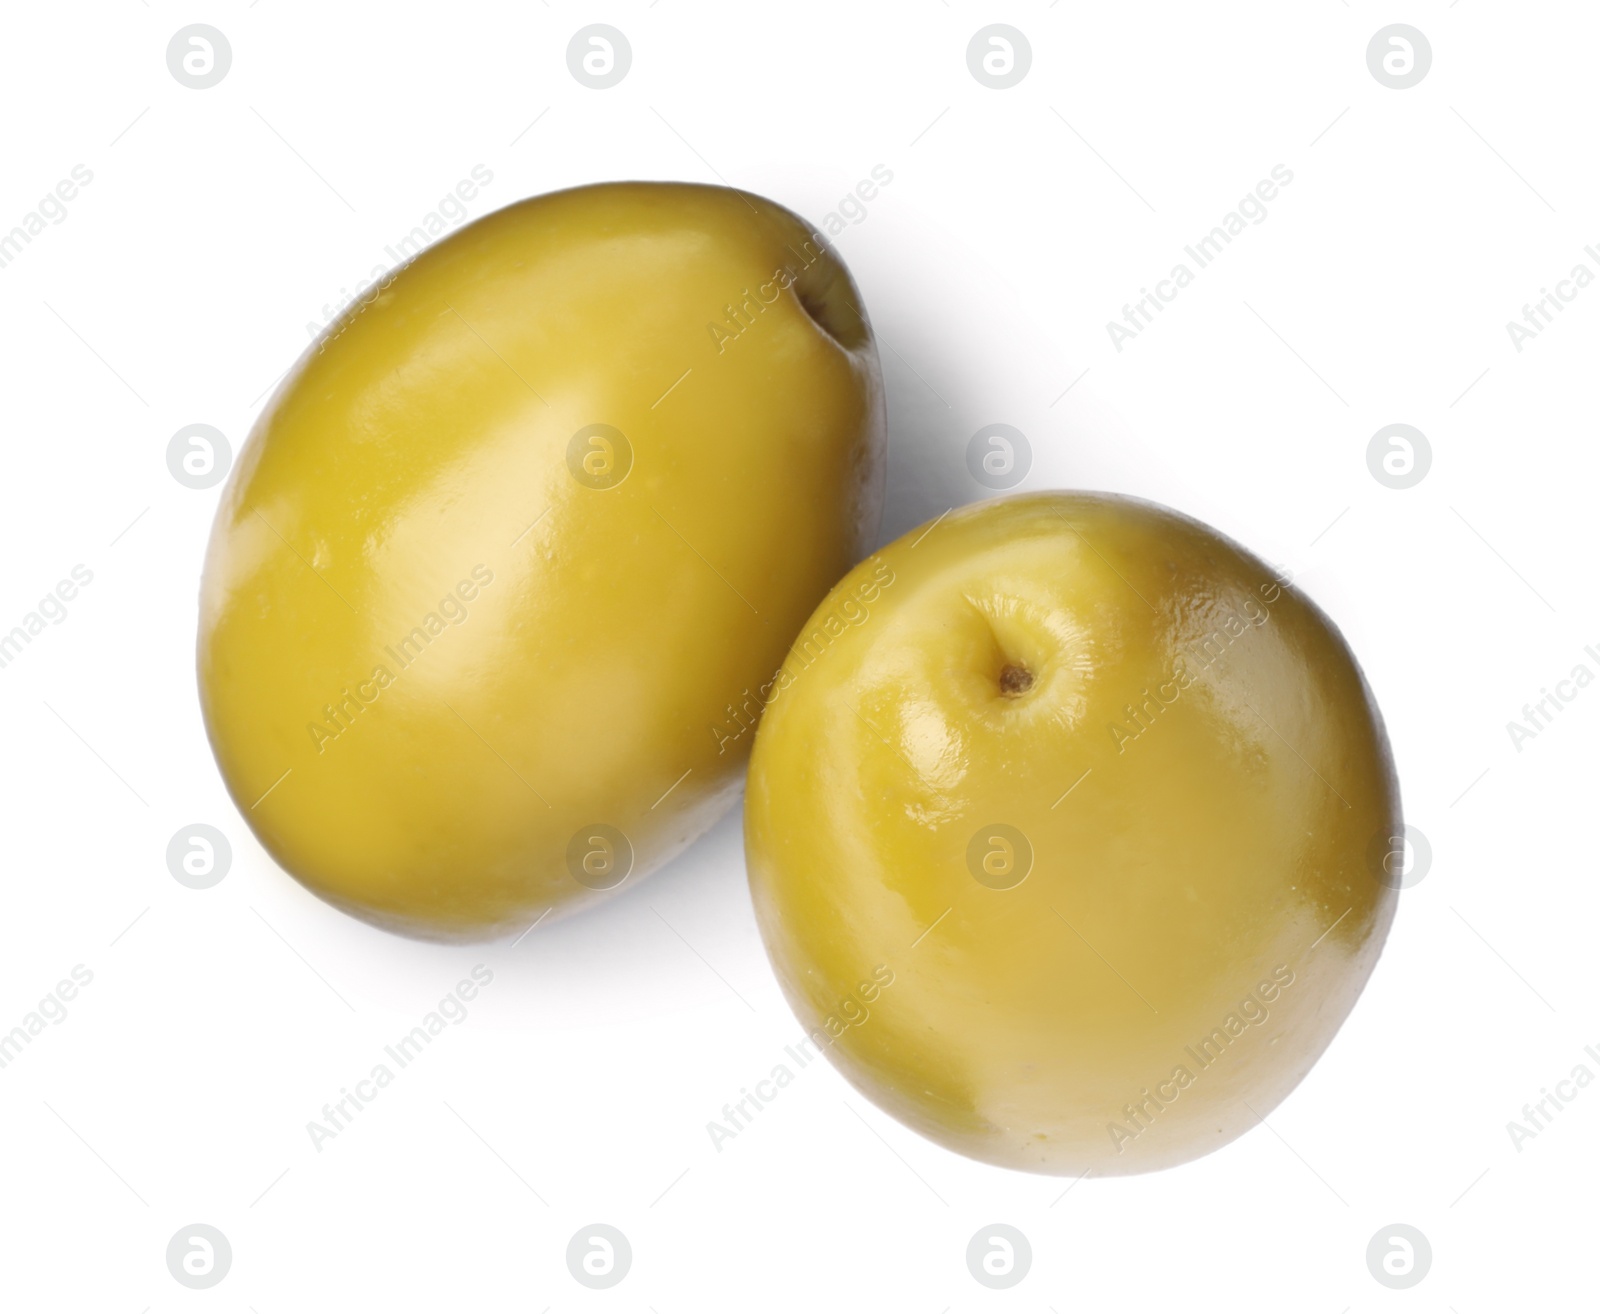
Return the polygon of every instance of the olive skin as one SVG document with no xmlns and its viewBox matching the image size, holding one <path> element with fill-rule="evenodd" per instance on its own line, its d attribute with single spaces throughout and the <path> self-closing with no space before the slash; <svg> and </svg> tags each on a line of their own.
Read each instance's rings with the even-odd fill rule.
<svg viewBox="0 0 1600 1314">
<path fill-rule="evenodd" d="M 945 1148 L 997 1165 L 1049 1174 L 1128 1174 L 1178 1165 L 1223 1145 L 1272 1113 L 1328 1046 L 1372 972 L 1397 906 L 1392 837 L 1402 835 L 1398 785 L 1380 715 L 1356 661 L 1329 619 L 1263 562 L 1205 525 L 1149 503 L 1108 495 L 1048 493 L 995 500 L 951 512 L 862 562 L 830 593 L 797 639 L 760 726 L 746 795 L 746 849 L 754 908 L 780 984 L 813 1042 L 867 1098 Z"/>
<path fill-rule="evenodd" d="M 260 416 L 223 493 L 204 565 L 198 632 L 198 683 L 207 732 L 228 790 L 266 850 L 310 890 L 356 916 L 408 935 L 449 940 L 491 938 L 576 909 L 643 878 L 711 825 L 736 800 L 761 695 L 804 617 L 872 542 L 881 514 L 886 421 L 876 346 L 849 272 L 798 217 L 767 200 L 728 188 L 628 182 L 585 187 L 522 201 L 459 230 L 380 283 L 309 348 Z"/>
</svg>

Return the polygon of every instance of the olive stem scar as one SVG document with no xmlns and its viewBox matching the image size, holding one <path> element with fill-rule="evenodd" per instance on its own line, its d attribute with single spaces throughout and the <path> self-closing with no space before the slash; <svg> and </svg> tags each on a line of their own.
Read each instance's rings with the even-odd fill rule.
<svg viewBox="0 0 1600 1314">
<path fill-rule="evenodd" d="M 1316 948 L 1344 919 L 1353 909 L 1353 905 L 1351 908 L 1347 908 L 1334 923 L 1327 928 L 1309 948 L 1307 952 Z"/>
<path fill-rule="evenodd" d="M 251 910 L 296 957 L 353 1013 L 357 1011 L 337 990 L 284 936 L 256 909 L 252 906 Z"/>
<path fill-rule="evenodd" d="M 46 1107 L 92 1153 L 140 1202 L 148 1208 L 149 1204 L 103 1157 L 87 1141 L 48 1101 L 42 1101 Z"/>
<path fill-rule="evenodd" d="M 684 772 L 651 806 L 651 811 L 655 810 L 677 786 L 692 772 L 693 768 L 691 767 Z"/>
<path fill-rule="evenodd" d="M 660 1201 L 668 1193 L 691 1171 L 691 1167 L 686 1167 L 656 1198 L 648 1208 L 654 1208 Z"/>
<path fill-rule="evenodd" d="M 1348 1208 L 1349 1204 L 1295 1149 L 1250 1105 L 1248 1101 L 1240 1100 L 1244 1105 L 1258 1121 L 1261 1125 L 1266 1127 L 1315 1177 L 1343 1204 Z"/>
<path fill-rule="evenodd" d="M 504 1157 L 447 1101 L 442 1101 L 444 1105 L 526 1188 L 548 1208 L 550 1204 L 539 1193 Z"/>
<path fill-rule="evenodd" d="M 708 561 L 652 504 L 651 509 L 662 521 L 718 577 L 755 614 L 759 615 L 757 609 Z"/>
<path fill-rule="evenodd" d="M 291 1169 L 287 1166 L 256 1198 L 247 1208 L 252 1208 L 284 1178 Z"/>
<path fill-rule="evenodd" d="M 47 701 L 43 703 L 79 741 L 122 783 L 145 807 L 149 807 L 148 802 L 113 768 L 101 754 L 97 751 Z"/>
<path fill-rule="evenodd" d="M 692 366 L 683 372 L 679 377 L 652 405 L 650 409 L 655 410 L 666 398 L 692 371 Z"/>
<path fill-rule="evenodd" d="M 1051 911 L 1079 937 L 1083 942 L 1136 996 L 1140 998 L 1153 1013 L 1159 1016 L 1159 1012 L 1150 1001 L 1137 990 L 1079 931 L 1051 904 Z"/>
<path fill-rule="evenodd" d="M 864 331 L 870 334 L 872 330 L 870 325 L 864 316 L 861 309 L 851 302 L 847 301 L 842 304 L 852 313 L 861 325 Z M 785 243 L 788 250 L 804 263 L 808 263 L 796 252 L 791 244 Z"/>
<path fill-rule="evenodd" d="M 663 924 L 677 936 L 685 945 L 720 981 L 753 1013 L 757 1012 L 745 997 L 719 972 L 710 963 L 694 946 L 651 905 L 651 910 Z"/>
<path fill-rule="evenodd" d="M 1088 775 L 1092 773 L 1092 767 L 1086 770 L 1056 801 L 1052 806 L 1052 811 L 1060 804 Z"/>
<path fill-rule="evenodd" d="M 909 1163 L 874 1127 L 847 1101 L 842 1101 L 845 1105 L 870 1132 L 924 1185 L 940 1202 L 948 1207 L 948 1203 Z"/>
<path fill-rule="evenodd" d="M 943 913 L 920 934 L 911 946 L 913 949 L 925 939 L 931 932 L 953 909 L 953 905 L 946 908 Z"/>
<path fill-rule="evenodd" d="M 249 810 L 253 812 L 266 798 L 291 773 L 293 768 L 291 767 L 281 774 L 255 802 L 251 806 Z"/>
</svg>

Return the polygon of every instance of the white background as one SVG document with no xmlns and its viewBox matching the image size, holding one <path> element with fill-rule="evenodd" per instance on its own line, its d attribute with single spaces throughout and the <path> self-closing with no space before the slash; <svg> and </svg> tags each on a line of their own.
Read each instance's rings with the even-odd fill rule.
<svg viewBox="0 0 1600 1314">
<path fill-rule="evenodd" d="M 1600 242 L 1594 7 L 1305 0 L 1291 5 L 967 3 L 354 5 L 119 0 L 95 6 L 7 6 L 0 43 L 1 232 L 82 163 L 94 182 L 1 273 L 0 629 L 10 629 L 77 563 L 95 579 L 0 677 L 6 871 L 0 905 L 0 1030 L 9 1030 L 78 963 L 94 981 L 0 1076 L 0 1306 L 21 1310 L 995 1310 L 1508 1310 L 1594 1305 L 1592 1164 L 1600 1141 L 1600 1085 L 1517 1150 L 1505 1125 L 1600 1045 L 1593 810 L 1597 686 L 1518 752 L 1505 726 L 1600 644 L 1594 586 L 1595 376 L 1600 290 L 1587 290 L 1519 353 L 1504 326 Z M 201 732 L 192 660 L 200 554 L 219 492 L 180 487 L 163 454 L 180 426 L 207 422 L 241 443 L 269 387 L 332 309 L 475 164 L 493 171 L 473 215 L 537 192 L 608 178 L 720 179 L 770 195 L 817 222 L 877 163 L 895 177 L 839 242 L 880 332 L 892 430 L 887 539 L 981 491 L 965 473 L 965 441 L 992 421 L 1022 428 L 1036 456 L 1024 486 L 1132 491 L 1196 514 L 1288 569 L 1342 626 L 1377 690 L 1401 770 L 1407 819 L 1432 842 L 1432 870 L 1408 893 L 1371 986 L 1324 1059 L 1266 1126 L 1200 1162 L 1152 1176 L 1080 1183 L 994 1170 L 950 1155 L 889 1120 L 819 1063 L 717 1153 L 705 1123 L 776 1063 L 799 1029 L 776 989 L 751 916 L 735 814 L 669 868 L 606 907 L 510 944 L 447 950 L 381 934 L 322 905 L 266 859 L 226 797 Z M 449 1032 L 319 1153 L 305 1127 L 478 962 L 495 980 Z M 1105 327 L 1279 163 L 1295 175 L 1268 211 L 1120 354 Z M 634 1266 L 612 1291 L 584 1290 L 566 1272 L 567 1238 L 597 1220 L 628 1234 Z M 988 1292 L 966 1272 L 967 1239 L 997 1221 L 1031 1238 L 1033 1269 L 1012 1291 Z M 213 890 L 191 891 L 167 873 L 168 838 L 198 820 L 231 838 L 233 869 Z M 221 1228 L 234 1252 L 222 1285 L 190 1292 L 167 1273 L 168 1238 L 195 1221 Z M 1367 1240 L 1395 1221 L 1422 1228 L 1434 1250 L 1427 1279 L 1393 1292 L 1368 1275 Z M 967 72 L 968 39 L 995 20 L 1026 33 L 1033 65 L 1016 88 L 990 91 Z M 595 92 L 568 74 L 567 41 L 591 21 L 623 30 L 634 62 L 618 87 Z M 167 71 L 167 41 L 192 21 L 223 30 L 234 62 L 214 89 L 188 90 Z M 1419 486 L 1394 492 L 1368 473 L 1368 439 L 1397 421 L 1428 435 L 1434 463 Z M 1394 21 L 1426 32 L 1434 63 L 1411 90 L 1388 90 L 1367 69 L 1368 39 Z"/>
</svg>

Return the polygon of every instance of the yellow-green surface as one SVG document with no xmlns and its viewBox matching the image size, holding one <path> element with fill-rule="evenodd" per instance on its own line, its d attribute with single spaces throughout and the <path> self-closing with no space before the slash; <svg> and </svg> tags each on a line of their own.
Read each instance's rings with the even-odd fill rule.
<svg viewBox="0 0 1600 1314">
<path fill-rule="evenodd" d="M 757 736 L 746 805 L 747 858 L 758 921 L 784 990 L 802 1022 L 851 1082 L 892 1114 L 950 1149 L 1000 1165 L 1056 1174 L 1143 1172 L 1200 1156 L 1256 1125 L 1305 1075 L 1350 1011 L 1379 954 L 1398 895 L 1378 876 L 1400 819 L 1398 789 L 1380 717 L 1358 667 L 1332 623 L 1263 563 L 1205 526 L 1150 504 L 1123 498 L 1055 493 L 1003 499 L 956 511 L 865 560 L 831 592 L 797 640 Z"/>
<path fill-rule="evenodd" d="M 869 545 L 880 512 L 885 421 L 876 350 L 848 275 L 795 216 L 760 198 L 722 188 L 613 183 L 535 198 L 486 217 L 431 248 L 330 329 L 298 364 L 260 419 L 223 496 L 205 564 L 198 645 L 199 686 L 208 733 L 230 792 L 267 850 L 310 889 L 350 912 L 405 933 L 449 939 L 497 934 L 596 898 L 632 855 L 630 884 L 704 830 L 733 801 L 750 745 L 749 717 L 805 615 Z"/>
</svg>

